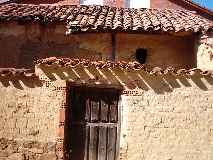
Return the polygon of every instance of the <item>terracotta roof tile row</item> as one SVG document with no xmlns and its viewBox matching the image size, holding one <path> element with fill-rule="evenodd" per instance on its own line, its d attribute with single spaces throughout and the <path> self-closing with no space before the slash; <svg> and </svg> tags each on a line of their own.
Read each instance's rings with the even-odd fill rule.
<svg viewBox="0 0 213 160">
<path fill-rule="evenodd" d="M 209 71 L 203 71 L 199 69 L 195 68 L 187 70 L 188 69 L 176 69 L 172 67 L 167 67 L 169 68 L 163 69 L 158 67 L 154 67 L 149 65 L 144 65 L 137 62 L 130 62 L 120 61 L 116 62 L 108 61 L 93 61 L 82 59 L 59 58 L 54 57 L 50 57 L 50 58 L 43 59 L 36 61 L 36 64 L 39 65 L 49 67 L 47 66 L 67 67 L 75 68 L 76 67 L 85 67 L 94 66 L 94 67 L 103 69 L 104 68 L 114 68 L 127 69 L 138 70 L 142 70 L 149 74 L 154 75 L 164 75 L 168 74 L 177 75 L 196 75 L 209 76 L 213 76 L 213 72 Z"/>
<path fill-rule="evenodd" d="M 184 31 L 193 32 L 198 32 L 213 31 L 213 23 L 191 12 L 185 10 L 153 9 L 148 9 L 140 8 L 142 9 L 119 8 L 104 6 L 85 6 L 61 5 L 63 6 L 55 5 L 43 5 L 21 4 L 17 4 L 12 3 L 8 4 L 0 5 L 0 21 L 13 21 L 11 20 L 20 21 L 35 21 L 48 23 L 53 22 L 58 22 L 63 21 L 68 28 L 68 33 L 85 31 L 90 32 L 108 32 L 112 31 L 129 32 L 141 32 L 152 31 L 175 32 L 180 32 Z"/>
<path fill-rule="evenodd" d="M 26 78 L 32 77 L 36 77 L 35 73 L 30 69 L 23 69 L 7 68 L 0 68 L 0 77 L 28 77 Z"/>
</svg>

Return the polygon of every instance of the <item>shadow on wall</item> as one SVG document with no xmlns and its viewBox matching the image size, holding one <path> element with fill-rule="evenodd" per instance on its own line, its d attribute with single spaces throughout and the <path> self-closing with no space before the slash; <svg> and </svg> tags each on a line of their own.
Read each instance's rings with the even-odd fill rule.
<svg viewBox="0 0 213 160">
<path fill-rule="evenodd" d="M 43 82 L 39 80 L 37 76 L 37 78 L 33 77 L 34 78 L 30 77 L 0 77 L 0 83 L 5 87 L 13 86 L 14 87 L 18 89 L 24 90 L 22 89 L 27 88 L 33 88 L 40 87 L 44 84 L 41 83 Z"/>
<path fill-rule="evenodd" d="M 40 67 L 43 75 L 44 76 L 52 81 L 59 80 L 69 80 L 71 83 L 79 85 L 96 85 L 103 86 L 109 85 L 117 87 L 131 90 L 136 89 L 141 89 L 145 91 L 152 90 L 158 94 L 162 94 L 168 92 L 172 92 L 175 88 L 188 87 L 196 86 L 202 90 L 207 91 L 209 86 L 213 86 L 213 77 L 210 75 L 203 75 L 199 74 L 189 75 L 184 74 L 176 75 L 169 74 L 163 75 L 158 75 L 154 73 L 152 74 L 146 72 L 142 70 L 138 71 L 132 70 L 112 69 L 108 68 L 100 69 L 93 67 L 89 67 L 85 68 L 81 67 L 71 68 L 56 68 L 52 67 L 44 68 Z"/>
<path fill-rule="evenodd" d="M 142 70 L 137 71 L 135 70 L 116 69 L 116 68 L 112 69 L 108 68 L 100 69 L 93 67 L 78 67 L 74 68 L 52 67 L 39 67 L 41 72 L 40 78 L 46 77 L 44 78 L 49 81 L 64 80 L 68 80 L 71 84 L 76 85 L 101 86 L 103 87 L 110 86 L 127 90 L 141 89 L 145 91 L 152 90 L 158 94 L 162 94 L 168 92 L 172 92 L 175 88 L 188 87 L 196 86 L 202 90 L 207 91 L 211 85 L 213 87 L 213 76 L 209 75 L 204 76 L 200 74 L 190 75 L 183 74 L 177 75 L 169 74 L 163 75 L 159 75 L 155 73 L 151 74 L 146 72 Z M 5 87 L 13 86 L 18 89 L 31 88 L 41 87 L 43 85 L 43 81 L 38 78 L 40 77 L 0 77 L 0 83 Z"/>
</svg>

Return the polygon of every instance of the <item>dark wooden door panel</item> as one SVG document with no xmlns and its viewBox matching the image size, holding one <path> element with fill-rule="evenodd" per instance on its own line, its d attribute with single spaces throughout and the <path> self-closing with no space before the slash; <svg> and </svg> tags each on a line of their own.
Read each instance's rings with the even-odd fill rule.
<svg viewBox="0 0 213 160">
<path fill-rule="evenodd" d="M 116 154 L 116 146 L 117 132 L 117 128 L 115 127 L 109 127 L 108 130 L 108 136 L 107 134 L 108 138 L 107 153 L 107 160 L 115 160 Z"/>
<path fill-rule="evenodd" d="M 88 160 L 89 158 L 89 152 L 88 148 L 89 146 L 89 142 L 90 128 L 89 126 L 86 126 L 85 131 L 85 140 L 84 153 L 84 160 Z"/>
<path fill-rule="evenodd" d="M 98 145 L 97 147 L 98 143 L 98 127 L 90 127 L 90 131 L 89 146 L 89 160 L 97 160 L 97 149 Z"/>
<path fill-rule="evenodd" d="M 74 99 L 71 109 L 72 110 L 71 114 L 72 112 L 71 118 L 71 122 L 80 122 L 84 121 L 85 115 L 84 116 L 85 108 L 86 107 L 82 107 L 85 105 L 84 97 L 81 95 L 79 94 L 81 93 L 75 93 L 77 94 L 73 95 L 73 99 Z"/>
<path fill-rule="evenodd" d="M 90 141 L 88 147 L 85 148 L 85 155 L 84 160 L 115 160 L 116 154 L 116 147 L 117 131 L 117 127 L 105 127 L 101 126 L 101 127 L 94 126 L 90 126 L 89 141 Z M 89 156 L 86 155 L 88 154 Z"/>
<path fill-rule="evenodd" d="M 90 91 L 81 90 L 77 89 L 78 90 L 73 90 L 73 95 L 71 98 L 72 102 L 71 127 L 71 136 L 75 136 L 71 138 L 72 150 L 71 160 L 116 160 L 116 149 L 117 137 L 118 119 L 118 98 L 116 92 L 96 90 Z"/>
<path fill-rule="evenodd" d="M 107 133 L 107 128 L 105 127 L 99 127 L 99 136 L 98 151 L 98 160 L 106 160 L 107 146 L 107 135 L 106 137 Z"/>
<path fill-rule="evenodd" d="M 91 121 L 93 122 L 97 122 L 99 119 L 99 101 L 91 101 Z"/>
<path fill-rule="evenodd" d="M 86 104 L 85 108 L 86 106 L 85 112 L 86 110 L 85 116 L 85 120 L 86 122 L 90 122 L 90 116 L 91 112 L 90 105 L 90 100 L 88 99 L 86 99 Z"/>
<path fill-rule="evenodd" d="M 101 100 L 101 107 L 100 118 L 102 122 L 108 122 L 108 113 L 109 109 L 108 105 L 105 101 Z"/>
<path fill-rule="evenodd" d="M 73 160 L 84 160 L 84 156 L 85 158 L 83 151 L 82 153 L 82 148 L 84 148 L 85 144 L 85 127 L 80 125 L 74 125 L 73 128 L 76 129 L 72 131 L 70 137 L 71 135 L 71 152 L 70 159 Z"/>
<path fill-rule="evenodd" d="M 118 118 L 118 109 L 117 105 L 118 105 L 116 101 L 113 101 L 111 105 L 110 103 L 110 107 L 109 116 L 110 122 L 117 122 Z"/>
</svg>

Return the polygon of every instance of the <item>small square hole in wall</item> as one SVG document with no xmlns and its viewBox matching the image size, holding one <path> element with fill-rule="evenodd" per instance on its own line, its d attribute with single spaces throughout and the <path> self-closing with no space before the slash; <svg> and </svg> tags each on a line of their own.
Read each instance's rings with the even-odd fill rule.
<svg viewBox="0 0 213 160">
<path fill-rule="evenodd" d="M 137 49 L 135 55 L 136 61 L 137 61 L 141 64 L 145 64 L 147 59 L 147 51 L 148 53 L 147 49 L 142 48 L 138 48 L 140 49 Z"/>
</svg>

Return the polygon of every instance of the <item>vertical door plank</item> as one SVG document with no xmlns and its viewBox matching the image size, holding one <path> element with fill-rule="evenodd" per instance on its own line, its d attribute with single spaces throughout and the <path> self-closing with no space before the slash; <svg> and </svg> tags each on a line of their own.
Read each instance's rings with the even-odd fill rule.
<svg viewBox="0 0 213 160">
<path fill-rule="evenodd" d="M 117 127 L 108 127 L 108 135 L 107 150 L 107 160 L 115 160 L 116 152 L 116 142 L 117 136 L 116 138 L 117 131 Z"/>
<path fill-rule="evenodd" d="M 86 126 L 85 129 L 85 140 L 84 153 L 84 160 L 88 160 L 88 155 L 89 141 L 89 126 Z"/>
<path fill-rule="evenodd" d="M 86 106 L 85 113 L 86 111 L 85 115 L 85 118 L 86 122 L 90 122 L 90 101 L 88 98 L 86 101 Z"/>
<path fill-rule="evenodd" d="M 102 99 L 101 102 L 101 121 L 104 122 L 108 122 L 108 108 L 109 110 L 108 104 L 106 104 Z"/>
<path fill-rule="evenodd" d="M 112 105 L 111 103 L 110 106 L 110 112 L 109 116 L 110 118 L 110 122 L 117 122 L 118 118 L 118 114 L 117 109 L 118 111 L 117 101 L 113 101 Z"/>
<path fill-rule="evenodd" d="M 107 128 L 105 127 L 100 127 L 99 130 L 99 137 L 98 152 L 98 160 L 106 160 L 106 153 L 107 139 Z"/>
<path fill-rule="evenodd" d="M 99 119 L 99 101 L 91 101 L 91 121 L 93 122 L 97 122 Z"/>
<path fill-rule="evenodd" d="M 89 160 L 97 160 L 97 148 L 98 142 L 97 144 L 98 140 L 98 127 L 94 127 L 90 126 L 90 133 L 89 148 Z"/>
</svg>

